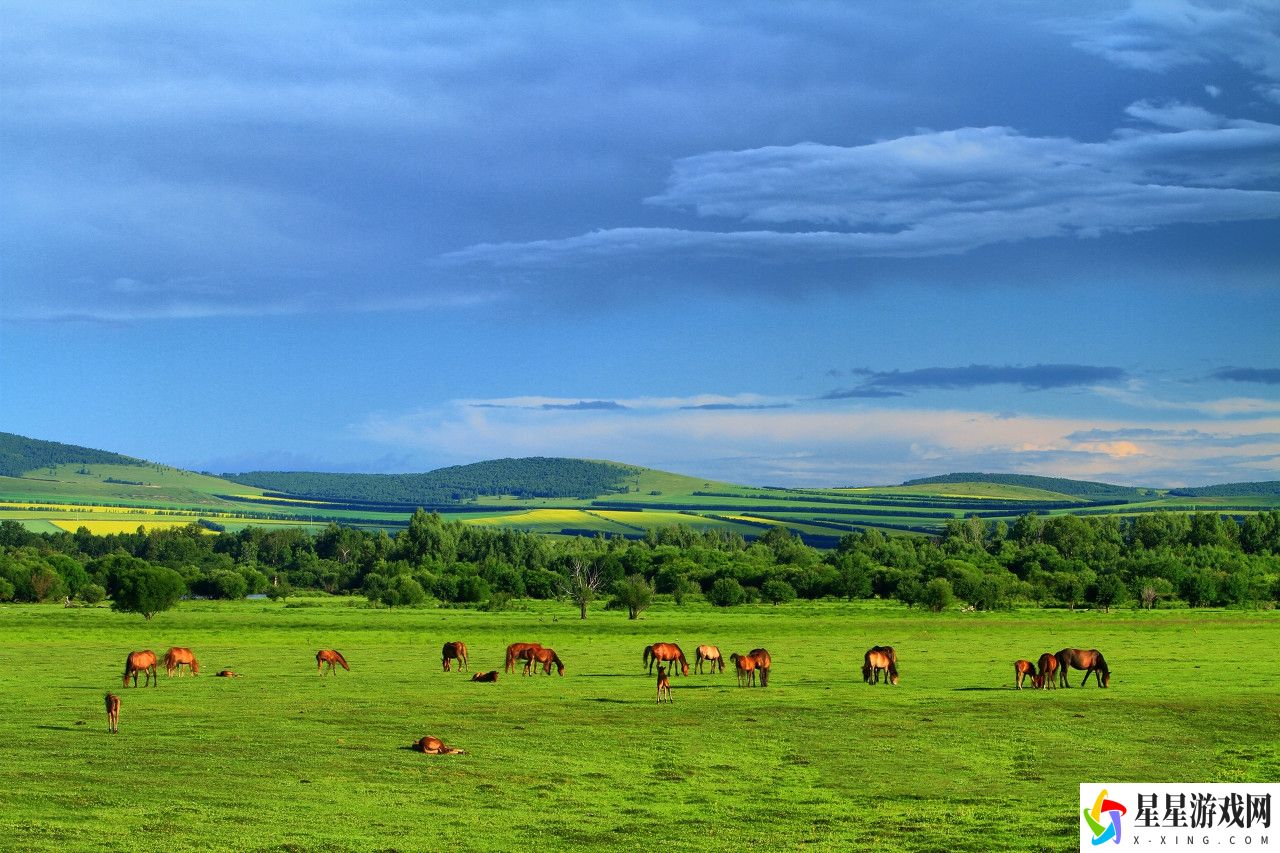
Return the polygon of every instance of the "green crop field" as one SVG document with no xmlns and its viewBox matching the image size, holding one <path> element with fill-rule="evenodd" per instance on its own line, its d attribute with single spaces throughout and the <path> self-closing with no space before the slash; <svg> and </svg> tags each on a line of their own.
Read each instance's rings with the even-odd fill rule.
<svg viewBox="0 0 1280 853">
<path fill-rule="evenodd" d="M 713 608 L 659 604 L 635 621 L 597 610 L 583 623 L 569 607 L 549 602 L 501 613 L 434 609 L 372 610 L 356 599 L 316 597 L 291 602 L 185 602 L 149 621 L 103 609 L 7 604 L 0 612 L 0 743 L 0 849 L 34 851 L 125 849 L 309 851 L 559 849 L 1077 850 L 1078 783 L 1085 781 L 1280 781 L 1280 615 L 1273 611 L 927 613 L 879 602 Z M 738 689 L 731 674 L 675 678 L 672 705 L 656 706 L 653 680 L 641 670 L 641 649 L 657 640 L 743 651 L 763 644 L 775 659 L 769 688 Z M 1011 661 L 1067 646 L 1099 647 L 1113 668 L 1112 686 L 1050 691 L 1013 691 Z M 458 638 L 470 645 L 473 671 L 500 667 L 506 643 L 531 639 L 556 648 L 568 665 L 564 678 L 506 676 L 486 686 L 440 670 L 439 647 Z M 203 664 L 200 678 L 160 678 L 159 688 L 120 689 L 125 652 L 190 645 Z M 857 673 L 862 651 L 876 642 L 897 647 L 903 677 L 899 687 L 863 685 Z M 353 667 L 334 676 L 317 676 L 313 655 L 324 646 L 341 649 Z M 463 756 L 425 756 L 403 748 L 427 733 L 467 751 Z M 101 697 L 109 689 L 123 697 L 120 735 L 108 735 Z M 222 667 L 243 673 L 237 680 L 212 677 Z"/>
</svg>

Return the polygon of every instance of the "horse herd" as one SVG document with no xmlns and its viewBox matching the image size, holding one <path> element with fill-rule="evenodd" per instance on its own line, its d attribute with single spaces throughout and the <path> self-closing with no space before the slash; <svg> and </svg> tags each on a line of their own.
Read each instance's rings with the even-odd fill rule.
<svg viewBox="0 0 1280 853">
<path fill-rule="evenodd" d="M 1109 686 L 1110 671 L 1104 657 L 1096 648 L 1090 650 L 1067 648 L 1056 653 L 1044 652 L 1035 664 L 1023 658 L 1015 661 L 1015 687 L 1020 690 L 1028 677 L 1035 688 L 1043 689 L 1056 686 L 1070 687 L 1067 674 L 1070 669 L 1085 670 L 1085 675 L 1080 686 L 1087 684 L 1088 678 L 1093 675 L 1098 686 L 1105 688 Z M 1054 678 L 1056 673 L 1057 685 Z"/>
</svg>

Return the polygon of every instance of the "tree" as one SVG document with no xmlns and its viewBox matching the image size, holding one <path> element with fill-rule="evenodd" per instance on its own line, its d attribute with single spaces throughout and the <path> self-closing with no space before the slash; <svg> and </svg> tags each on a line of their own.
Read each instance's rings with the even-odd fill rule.
<svg viewBox="0 0 1280 853">
<path fill-rule="evenodd" d="M 171 608 L 187 591 L 181 575 L 170 569 L 148 565 L 143 568 L 130 569 L 119 576 L 117 589 L 112 599 L 112 609 L 121 612 L 139 613 L 149 620 L 157 613 Z"/>
<path fill-rule="evenodd" d="M 579 557 L 573 557 L 569 563 L 567 577 L 562 580 L 562 587 L 564 594 L 580 608 L 580 618 L 586 620 L 589 603 L 594 600 L 602 583 L 599 573 L 588 561 Z"/>
<path fill-rule="evenodd" d="M 925 585 L 921 596 L 920 603 L 935 612 L 941 612 L 953 604 L 955 597 L 951 584 L 946 578 L 939 577 L 931 580 Z"/>
<path fill-rule="evenodd" d="M 715 606 L 722 607 L 729 607 L 741 604 L 746 600 L 746 592 L 737 579 L 729 577 L 721 577 L 715 581 L 706 595 L 708 601 Z"/>
<path fill-rule="evenodd" d="M 634 574 L 615 582 L 613 589 L 613 598 L 607 606 L 611 609 L 626 609 L 630 620 L 636 620 L 639 614 L 651 604 L 654 588 L 642 575 Z"/>
<path fill-rule="evenodd" d="M 763 599 L 775 605 L 792 601 L 796 598 L 796 591 L 790 584 L 783 580 L 774 578 L 767 581 L 761 586 L 761 595 Z"/>
</svg>

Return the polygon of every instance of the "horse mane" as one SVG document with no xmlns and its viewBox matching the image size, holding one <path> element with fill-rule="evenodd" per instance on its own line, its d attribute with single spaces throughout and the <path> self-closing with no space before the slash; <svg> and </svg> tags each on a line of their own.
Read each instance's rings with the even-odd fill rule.
<svg viewBox="0 0 1280 853">
<path fill-rule="evenodd" d="M 350 671 L 349 665 L 348 664 L 344 657 L 339 651 L 333 650 L 333 652 L 336 657 L 338 662 L 342 665 L 345 670 Z"/>
<path fill-rule="evenodd" d="M 1101 670 L 1104 676 L 1109 676 L 1109 668 L 1104 657 L 1100 651 L 1094 650 L 1096 657 L 1096 663 Z"/>
</svg>

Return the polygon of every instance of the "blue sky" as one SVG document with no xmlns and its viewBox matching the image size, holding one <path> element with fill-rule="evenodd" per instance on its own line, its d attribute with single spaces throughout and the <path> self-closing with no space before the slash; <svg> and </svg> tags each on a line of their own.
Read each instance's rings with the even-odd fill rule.
<svg viewBox="0 0 1280 853">
<path fill-rule="evenodd" d="M 1280 2 L 1155 2 L 912 4 L 787 3 L 699 4 L 186 4 L 170 7 L 0 2 L 0 430 L 98 447 L 201 470 L 281 469 L 414 471 L 505 456 L 554 455 L 605 458 L 751 484 L 874 485 L 950 471 L 1009 471 L 1161 486 L 1280 478 Z"/>
</svg>

